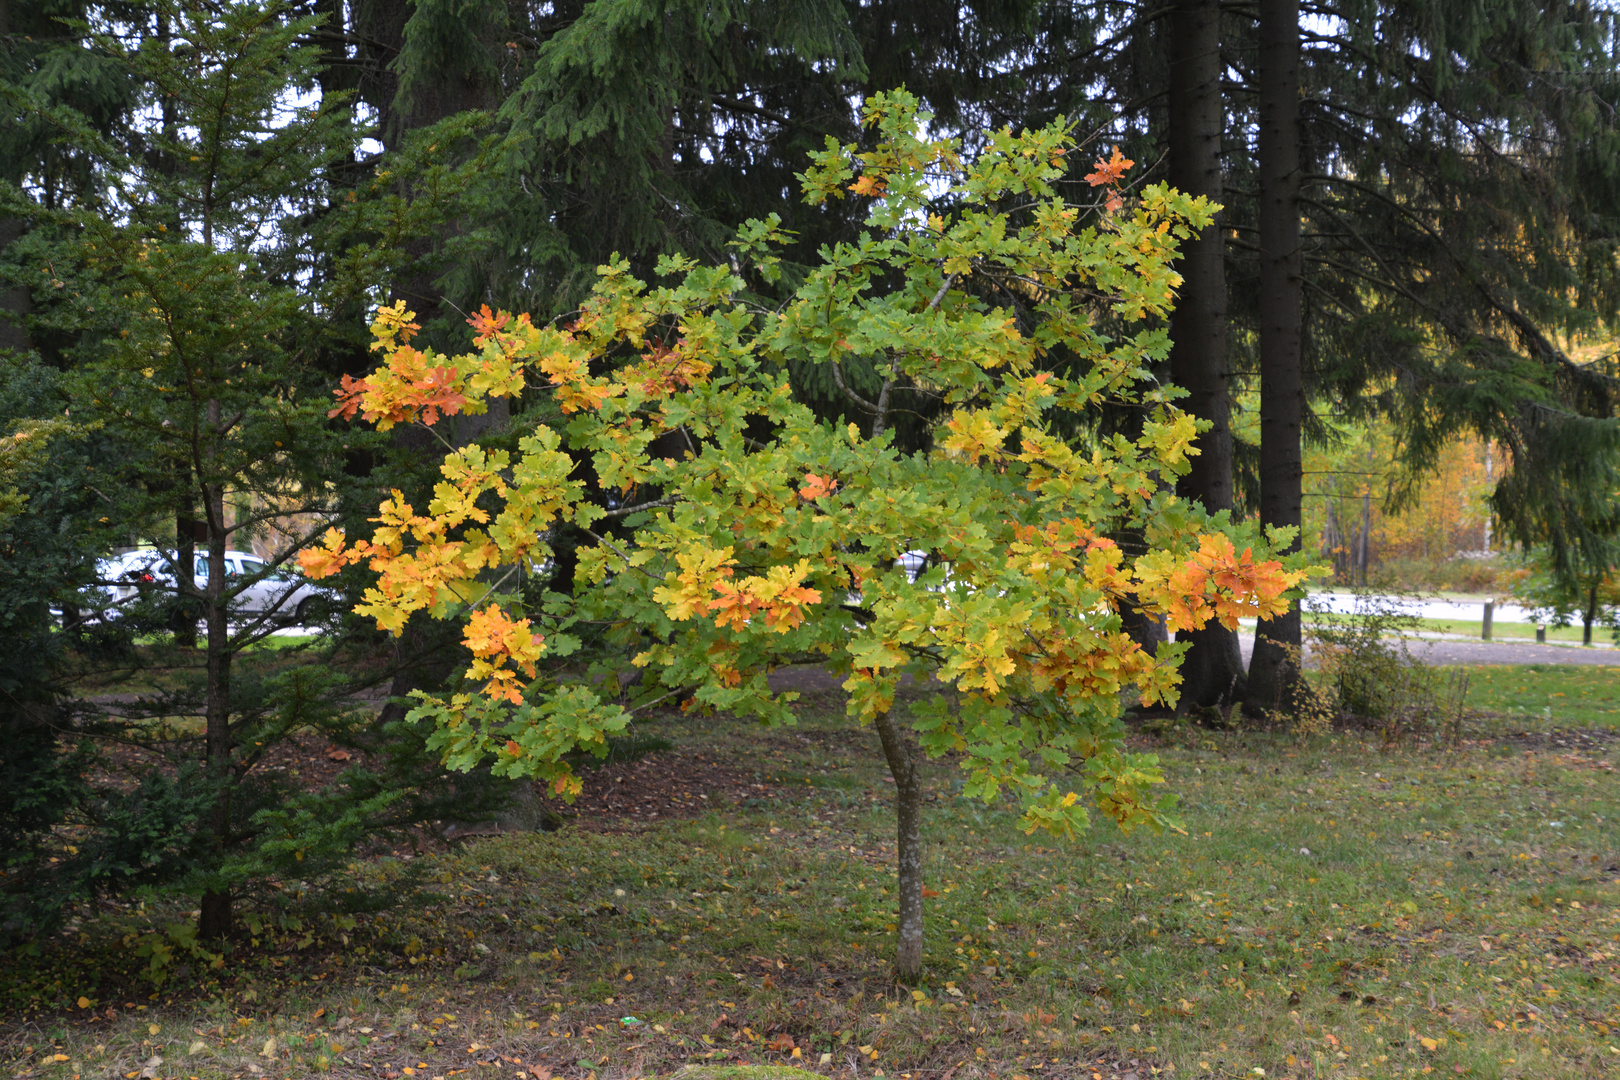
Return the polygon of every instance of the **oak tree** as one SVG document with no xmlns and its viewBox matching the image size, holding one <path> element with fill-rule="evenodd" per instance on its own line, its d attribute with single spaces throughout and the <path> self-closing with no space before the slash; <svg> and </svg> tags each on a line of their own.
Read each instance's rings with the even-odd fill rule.
<svg viewBox="0 0 1620 1080">
<path fill-rule="evenodd" d="M 1175 824 L 1157 760 L 1124 749 L 1121 696 L 1173 703 L 1183 642 L 1147 654 L 1121 629 L 1121 608 L 1132 603 L 1185 630 L 1280 612 L 1301 573 L 1267 556 L 1282 536 L 1262 538 L 1179 497 L 1158 478 L 1183 473 L 1198 424 L 1173 404 L 1178 392 L 1146 377 L 1170 345 L 1163 324 L 1180 281 L 1172 265 L 1183 240 L 1210 221 L 1212 205 L 1156 184 L 1123 199 L 1126 160 L 1116 152 L 1091 169 L 1100 223 L 1086 228 L 1053 187 L 1073 146 L 1061 122 L 1025 133 L 991 132 L 971 159 L 956 140 L 922 138 L 930 117 L 899 91 L 867 102 L 868 146 L 829 144 L 801 177 L 806 200 L 865 199 L 865 232 L 830 246 L 787 303 L 767 309 L 746 293 L 738 268 L 771 275 L 787 237 L 773 218 L 741 229 L 730 266 L 665 257 L 658 286 L 636 280 L 621 260 L 602 267 L 591 298 L 570 322 L 547 325 L 486 310 L 473 318 L 476 352 L 451 357 L 412 345 L 413 317 L 401 304 L 381 309 L 373 329 L 385 363 L 364 380 L 344 380 L 335 412 L 389 427 L 478 412 L 524 390 L 548 389 L 567 425 L 537 425 L 513 454 L 466 445 L 449 449 L 430 505 L 385 501 L 370 539 L 333 533 L 300 560 L 312 577 L 364 562 L 377 576 L 357 610 L 396 632 L 415 611 L 463 621 L 471 662 L 462 691 L 415 695 L 448 767 L 536 777 L 564 796 L 580 789 L 563 755 L 603 747 L 631 714 L 589 682 L 540 679 L 541 665 L 572 652 L 578 620 L 608 621 L 636 643 L 647 703 L 674 696 L 684 706 L 792 724 L 794 694 L 771 691 L 772 667 L 811 656 L 843 676 L 851 721 L 875 728 L 898 792 L 899 976 L 915 979 L 922 967 L 921 757 L 951 757 L 963 771 L 966 798 L 1016 800 L 1027 828 L 1074 836 L 1097 810 L 1127 831 Z M 869 427 L 819 419 L 790 392 L 788 363 L 823 365 L 838 382 L 854 357 L 884 372 Z M 547 559 L 546 529 L 561 519 L 588 533 L 574 597 L 524 607 L 515 582 Z M 889 429 L 895 385 L 925 386 L 939 401 L 929 450 L 900 453 Z M 1130 398 L 1149 412 L 1138 436 L 1074 436 L 1108 398 Z M 584 451 L 614 501 L 591 501 L 569 456 Z M 1147 536 L 1149 550 L 1132 558 L 1104 534 L 1124 523 Z M 941 691 L 905 710 L 894 703 L 904 676 Z M 914 582 L 897 559 L 927 550 L 931 567 Z M 1111 339 L 1097 329 L 1104 313 L 1135 328 Z M 1024 318 L 992 300 L 1018 295 Z"/>
</svg>

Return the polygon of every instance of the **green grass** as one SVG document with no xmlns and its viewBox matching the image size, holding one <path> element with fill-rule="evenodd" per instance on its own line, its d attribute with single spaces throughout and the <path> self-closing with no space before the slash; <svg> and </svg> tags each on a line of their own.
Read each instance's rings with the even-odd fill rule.
<svg viewBox="0 0 1620 1080">
<path fill-rule="evenodd" d="M 1482 630 L 1482 619 L 1423 619 L 1418 621 L 1418 629 L 1464 635 L 1479 638 Z M 1507 640 L 1522 639 L 1534 642 L 1536 635 L 1536 624 L 1493 621 L 1492 640 Z M 1583 635 L 1582 627 L 1577 626 L 1558 627 L 1546 626 L 1546 640 L 1550 642 L 1581 643 Z M 1594 642 L 1602 644 L 1611 643 L 1608 631 L 1602 628 L 1594 628 Z"/>
<path fill-rule="evenodd" d="M 1454 634 L 1476 638 L 1481 637 L 1482 619 L 1424 619 L 1413 620 L 1412 627 L 1417 630 Z M 1524 640 L 1533 642 L 1536 638 L 1536 624 L 1513 622 L 1493 621 L 1492 640 Z M 1546 626 L 1546 640 L 1550 642 L 1581 643 L 1584 630 L 1579 626 L 1554 627 Z M 1343 623 L 1345 616 L 1329 616 L 1307 612 L 1304 616 L 1305 625 L 1329 622 Z M 1607 645 L 1612 640 L 1607 629 L 1595 628 L 1594 642 Z"/>
<path fill-rule="evenodd" d="M 220 972 L 196 964 L 157 991 L 132 979 L 138 929 L 182 912 L 125 908 L 9 965 L 0 1061 L 27 1077 L 122 1076 L 161 1056 L 158 1076 L 348 1076 L 550 1075 L 608 1080 L 670 1073 L 684 1065 L 798 1065 L 838 1079 L 1124 1077 L 1348 1077 L 1592 1078 L 1620 1073 L 1620 785 L 1608 744 L 1577 752 L 1524 731 L 1516 711 L 1502 724 L 1514 737 L 1389 750 L 1350 734 L 1315 741 L 1191 730 L 1159 750 L 1184 805 L 1186 834 L 1123 836 L 1104 823 L 1073 844 L 1021 834 L 1010 808 L 953 800 L 958 773 L 945 762 L 928 770 L 928 971 L 921 987 L 896 986 L 888 976 L 895 905 L 890 797 L 873 736 L 823 714 L 805 715 L 798 730 L 768 733 L 715 721 L 665 720 L 644 732 L 722 755 L 776 789 L 773 802 L 616 834 L 579 829 L 493 839 L 454 853 L 356 867 L 346 888 L 393 890 L 402 903 L 335 921 L 285 882 L 288 908 L 304 922 L 239 941 Z M 1557 723 L 1608 715 L 1620 677 L 1601 668 L 1474 669 L 1473 702 L 1524 710 L 1551 694 Z"/>
<path fill-rule="evenodd" d="M 1467 703 L 1471 708 L 1499 715 L 1507 726 L 1544 730 L 1551 727 L 1592 727 L 1612 730 L 1620 727 L 1620 666 L 1535 664 L 1531 665 L 1474 665 L 1458 670 L 1467 671 L 1469 682 Z"/>
</svg>

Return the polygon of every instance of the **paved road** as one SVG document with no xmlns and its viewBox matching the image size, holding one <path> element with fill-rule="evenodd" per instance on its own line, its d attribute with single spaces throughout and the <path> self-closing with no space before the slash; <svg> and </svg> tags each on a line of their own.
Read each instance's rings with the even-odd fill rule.
<svg viewBox="0 0 1620 1080">
<path fill-rule="evenodd" d="M 1433 664 L 1528 664 L 1533 663 L 1611 665 L 1620 664 L 1620 652 L 1605 642 L 1592 648 L 1569 645 L 1541 644 L 1519 640 L 1490 642 L 1456 635 L 1422 634 L 1408 641 L 1413 654 Z M 1324 592 L 1312 594 L 1305 603 L 1308 608 L 1339 613 L 1395 608 L 1405 614 L 1427 619 L 1452 619 L 1482 622 L 1484 601 L 1386 595 L 1359 597 L 1355 593 Z M 1493 621 L 1500 623 L 1529 623 L 1537 621 L 1537 611 L 1506 603 L 1493 608 Z M 1246 662 L 1252 647 L 1253 630 L 1245 629 L 1242 645 Z"/>
<path fill-rule="evenodd" d="M 1571 645 L 1539 644 L 1521 641 L 1490 641 L 1449 638 L 1408 638 L 1408 647 L 1413 655 L 1429 663 L 1438 665 L 1529 664 L 1535 663 L 1565 665 L 1620 665 L 1620 650 L 1610 647 L 1589 648 Z M 1240 639 L 1244 660 L 1246 664 L 1252 651 L 1253 630 L 1245 630 Z M 1310 649 L 1306 648 L 1306 663 L 1310 663 Z"/>
<path fill-rule="evenodd" d="M 1589 648 L 1520 642 L 1498 642 L 1447 640 L 1413 641 L 1410 646 L 1414 654 L 1432 664 L 1499 664 L 1620 665 L 1620 651 L 1612 648 Z"/>
</svg>

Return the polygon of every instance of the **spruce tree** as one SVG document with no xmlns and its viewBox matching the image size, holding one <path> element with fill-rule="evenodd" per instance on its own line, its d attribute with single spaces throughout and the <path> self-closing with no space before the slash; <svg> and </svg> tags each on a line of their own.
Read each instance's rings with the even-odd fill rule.
<svg viewBox="0 0 1620 1080">
<path fill-rule="evenodd" d="M 1581 456 L 1603 460 L 1615 385 L 1601 365 L 1576 363 L 1566 343 L 1609 332 L 1615 309 L 1613 260 L 1617 190 L 1614 57 L 1609 16 L 1584 4 L 1345 3 L 1318 10 L 1309 26 L 1277 5 L 1228 10 L 1219 30 L 1226 125 L 1222 161 L 1231 373 L 1261 394 L 1265 446 L 1237 453 L 1239 505 L 1280 526 L 1299 523 L 1300 440 L 1327 435 L 1308 403 L 1348 416 L 1383 415 L 1396 421 L 1403 437 L 1408 493 L 1442 446 L 1462 431 L 1476 431 L 1505 446 L 1512 465 L 1496 493 L 1504 528 L 1574 565 L 1597 558 L 1605 514 L 1596 506 L 1576 515 L 1565 492 L 1597 482 Z M 1102 45 L 1075 60 L 1076 85 L 1103 88 L 1132 128 L 1162 140 L 1170 170 L 1188 101 L 1167 64 L 1193 23 L 1184 9 L 1132 7 L 1108 24 Z M 1278 664 L 1287 650 L 1261 646 L 1251 673 L 1259 708 L 1279 698 Z M 1207 302 L 1201 277 L 1189 272 L 1179 295 L 1182 312 Z M 1297 616 L 1262 626 L 1260 635 L 1298 646 Z"/>
<path fill-rule="evenodd" d="M 401 229 L 437 222 L 423 206 L 392 199 L 374 183 L 357 192 L 334 185 L 360 134 L 341 95 L 302 103 L 317 81 L 319 54 L 307 43 L 318 22 L 254 0 L 220 6 L 161 0 L 143 13 L 92 7 L 62 34 L 128 89 L 128 109 L 111 125 L 18 79 L 3 86 L 6 99 L 58 154 L 23 159 L 3 205 L 30 226 L 5 252 L 8 281 L 29 290 L 28 355 L 13 358 L 6 386 L 40 385 L 27 400 L 0 399 L 0 420 L 68 411 L 94 433 L 95 459 L 67 447 L 51 463 L 74 467 L 71 501 L 51 486 L 61 469 L 38 476 L 23 512 L 0 535 L 8 554 L 31 542 L 30 572 L 8 578 L 5 647 L 28 643 L 19 626 L 59 649 L 165 668 L 164 689 L 111 717 L 56 696 L 0 708 L 8 736 L 0 760 L 9 783 L 28 771 L 42 793 L 81 773 L 80 759 L 62 753 L 80 732 L 135 746 L 155 764 L 132 794 L 76 786 L 53 806 L 85 828 L 77 850 L 34 859 L 50 823 L 21 803 L 0 812 L 7 835 L 27 835 L 28 874 L 7 880 L 5 920 L 16 933 L 91 890 L 175 884 L 200 896 L 204 937 L 227 933 L 237 889 L 282 859 L 330 852 L 360 835 L 402 792 L 371 789 L 304 798 L 277 791 L 259 767 L 267 751 L 300 727 L 344 738 L 360 719 L 344 707 L 344 680 L 315 661 L 270 678 L 240 657 L 290 617 L 289 610 L 253 611 L 243 601 L 248 588 L 275 580 L 312 529 L 308 515 L 341 512 L 347 462 L 381 449 L 371 438 L 330 428 L 322 363 L 334 338 L 325 321 L 355 306 L 352 285 L 405 265 L 397 253 Z M 77 637 L 51 633 L 48 602 L 72 599 L 36 580 L 55 560 L 37 541 L 53 533 L 69 535 L 80 586 L 94 576 L 94 556 L 137 537 L 158 549 L 169 583 Z M 273 567 L 253 577 L 227 577 L 225 556 L 258 531 L 278 533 L 265 548 Z M 41 707 L 57 710 L 42 753 L 25 753 Z M 175 738 L 163 719 L 201 715 L 204 739 Z M 42 176 L 64 157 L 80 165 L 48 200 Z M 194 575 L 185 549 L 195 542 L 207 574 Z M 174 529 L 177 504 L 201 532 Z M 433 178 L 431 167 L 405 161 L 407 175 Z M 203 649 L 192 650 L 198 618 L 204 622 Z"/>
<path fill-rule="evenodd" d="M 1264 526 L 1296 529 L 1287 551 L 1299 551 L 1302 516 L 1302 432 L 1306 404 L 1301 359 L 1301 329 L 1303 292 L 1300 221 L 1299 0 L 1261 0 L 1258 11 L 1258 148 L 1259 364 L 1261 451 L 1260 472 L 1260 516 Z M 1292 681 L 1298 677 L 1302 644 L 1299 607 L 1258 625 L 1249 672 L 1248 703 L 1252 711 L 1292 706 Z"/>
<path fill-rule="evenodd" d="M 1616 385 L 1604 365 L 1577 363 L 1568 343 L 1610 335 L 1618 312 L 1613 255 L 1620 224 L 1620 130 L 1612 107 L 1619 96 L 1612 15 L 1584 4 L 1532 4 L 1503 0 L 1485 5 L 1413 3 L 1390 8 L 1382 19 L 1358 21 L 1360 6 L 1346 7 L 1344 48 L 1334 50 L 1318 92 L 1322 117 L 1312 126 L 1335 131 L 1333 167 L 1313 178 L 1312 231 L 1334 239 L 1320 260 L 1334 303 L 1321 323 L 1348 360 L 1325 373 L 1345 401 L 1392 416 L 1400 425 L 1407 468 L 1416 475 L 1456 433 L 1469 429 L 1506 447 L 1510 464 L 1497 488 L 1494 510 L 1509 535 L 1564 551 L 1579 549 L 1589 515 L 1569 512 L 1568 492 L 1610 483 L 1592 465 L 1609 460 Z"/>
<path fill-rule="evenodd" d="M 1189 243 L 1179 266 L 1183 280 L 1170 322 L 1171 346 L 1169 378 L 1188 393 L 1187 411 L 1210 426 L 1197 439 L 1198 454 L 1176 488 L 1212 512 L 1233 510 L 1232 463 L 1224 221 L 1219 217 Z M 1169 183 L 1178 189 L 1220 203 L 1224 197 L 1222 149 L 1225 114 L 1221 85 L 1221 10 L 1217 0 L 1181 0 L 1167 26 L 1168 84 L 1165 130 Z M 1192 643 L 1182 666 L 1183 700 L 1186 705 L 1205 706 L 1242 699 L 1244 674 L 1238 640 L 1232 629 L 1213 623 L 1177 636 Z"/>
<path fill-rule="evenodd" d="M 852 94 L 903 80 L 930 104 L 940 130 L 1037 123 L 1061 112 L 1082 118 L 1080 131 L 1172 173 L 1185 189 L 1223 192 L 1222 270 L 1211 273 L 1195 252 L 1185 264 L 1171 376 L 1191 391 L 1190 409 L 1212 423 L 1186 494 L 1284 525 L 1298 521 L 1299 441 L 1326 431 L 1305 405 L 1312 400 L 1350 416 L 1377 411 L 1401 421 L 1414 476 L 1442 442 L 1466 427 L 1495 433 L 1525 467 L 1561 469 L 1518 400 L 1591 416 L 1605 416 L 1607 389 L 1557 343 L 1598 321 L 1613 287 L 1606 245 L 1612 136 L 1603 112 L 1610 61 L 1594 9 L 1512 3 L 1334 4 L 1304 28 L 1287 10 L 1136 5 L 1094 12 L 1051 3 L 1018 3 L 943 13 L 895 4 L 692 5 L 631 0 L 555 5 L 538 15 L 488 7 L 451 22 L 434 6 L 378 2 L 349 8 L 355 52 L 355 85 L 392 119 L 439 114 L 409 102 L 417 87 L 470 104 L 500 103 L 492 126 L 501 152 L 484 195 L 488 246 L 435 286 L 464 308 L 486 301 L 552 312 L 570 309 L 590 281 L 589 269 L 617 250 L 645 273 L 659 254 L 677 248 L 725 258 L 724 239 L 739 219 L 778 209 L 809 251 L 852 230 L 859 202 L 811 210 L 790 201 L 792 160 L 827 135 L 853 138 Z M 1192 649 L 1187 700 L 1214 701 L 1236 689 L 1235 643 L 1223 637 Z M 1232 443 L 1223 420 L 1233 382 L 1261 390 L 1269 443 L 1260 454 Z M 799 377 L 795 389 L 828 410 L 862 415 L 861 405 L 834 385 Z M 1215 117 L 1217 166 L 1190 160 L 1179 132 Z M 1300 91 L 1292 94 L 1260 55 L 1262 35 L 1272 53 L 1293 43 Z M 1292 114 L 1299 168 L 1277 166 L 1260 133 L 1286 130 Z M 1261 647 L 1255 696 L 1274 698 L 1277 651 Z M 852 366 L 848 388 L 864 401 L 880 379 Z M 1186 82 L 1180 57 L 1200 62 L 1217 77 Z M 1285 621 L 1264 634 L 1297 645 L 1297 631 Z M 1304 219 L 1297 245 L 1276 233 Z M 1215 109 L 1193 86 L 1219 88 Z M 442 330 L 462 333 L 447 313 Z"/>
</svg>

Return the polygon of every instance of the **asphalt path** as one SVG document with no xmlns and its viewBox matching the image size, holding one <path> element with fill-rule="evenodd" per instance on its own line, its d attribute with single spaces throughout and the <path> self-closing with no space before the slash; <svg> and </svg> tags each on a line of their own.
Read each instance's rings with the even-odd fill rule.
<svg viewBox="0 0 1620 1080">
<path fill-rule="evenodd" d="M 1415 656 L 1436 665 L 1489 664 L 1620 665 L 1620 651 L 1612 648 L 1546 644 L 1517 641 L 1419 640 L 1408 640 L 1408 647 Z"/>
<path fill-rule="evenodd" d="M 1620 650 L 1610 647 L 1586 647 L 1575 645 L 1541 644 L 1520 640 L 1490 641 L 1434 636 L 1436 637 L 1405 637 L 1406 646 L 1414 657 L 1434 665 L 1547 664 L 1568 665 L 1620 665 Z M 1252 652 L 1253 630 L 1245 630 L 1239 639 L 1246 665 Z M 1305 658 L 1307 666 L 1311 661 L 1311 651 L 1307 643 Z"/>
</svg>

